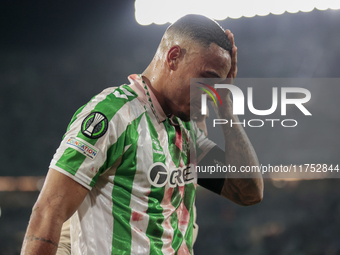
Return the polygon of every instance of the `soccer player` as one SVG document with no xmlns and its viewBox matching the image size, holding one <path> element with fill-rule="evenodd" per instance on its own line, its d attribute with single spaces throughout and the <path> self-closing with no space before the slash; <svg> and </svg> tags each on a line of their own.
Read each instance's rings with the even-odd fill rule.
<svg viewBox="0 0 340 255">
<path fill-rule="evenodd" d="M 61 234 L 58 246 L 57 255 L 71 255 L 71 248 L 70 227 L 70 220 L 67 220 L 63 225 L 61 230 Z M 209 115 L 209 112 L 207 108 L 207 114 L 205 115 L 197 114 L 199 115 L 192 116 L 192 118 L 196 123 L 197 127 L 202 131 L 204 132 L 205 136 L 207 136 L 208 132 L 206 125 L 206 119 Z M 197 206 L 193 205 L 193 241 L 192 239 L 193 247 L 197 238 L 198 232 L 198 226 L 196 222 L 196 207 Z"/>
<path fill-rule="evenodd" d="M 59 147 L 51 162 L 44 186 L 33 208 L 22 249 L 22 254 L 56 254 L 62 224 L 71 216 L 71 230 L 72 254 L 190 254 L 192 250 L 193 212 L 196 183 L 241 205 L 251 205 L 262 201 L 263 182 L 260 173 L 247 173 L 247 178 L 206 179 L 203 183 L 197 178 L 190 164 L 196 163 L 196 155 L 200 152 L 219 161 L 238 167 L 245 165 L 258 165 L 258 159 L 241 125 L 224 126 L 225 152 L 222 151 L 201 132 L 190 118 L 190 78 L 235 78 L 237 69 L 237 51 L 230 31 L 225 31 L 215 22 L 203 16 L 197 15 L 187 15 L 177 21 L 168 28 L 164 35 L 153 59 L 142 75 L 129 75 L 130 85 L 106 89 L 75 113 Z M 219 106 L 218 111 L 221 118 L 239 120 L 232 113 L 232 106 L 228 90 L 220 92 L 224 107 Z M 188 145 L 191 138 L 195 141 L 195 146 Z"/>
</svg>

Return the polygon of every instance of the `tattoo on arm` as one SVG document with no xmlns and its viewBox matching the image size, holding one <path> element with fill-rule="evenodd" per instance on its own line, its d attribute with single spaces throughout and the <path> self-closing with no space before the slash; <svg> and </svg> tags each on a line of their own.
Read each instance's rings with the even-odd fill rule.
<svg viewBox="0 0 340 255">
<path fill-rule="evenodd" d="M 48 240 L 42 237 L 37 237 L 33 235 L 28 235 L 30 236 L 26 236 L 25 239 L 27 241 L 36 241 L 36 240 L 44 242 L 49 243 L 57 247 L 58 247 L 58 244 L 52 241 L 53 240 Z"/>
<path fill-rule="evenodd" d="M 233 147 L 239 154 L 239 157 L 237 157 L 238 161 L 237 163 L 241 165 L 245 165 L 245 164 L 249 165 L 256 164 L 258 160 L 255 152 L 253 148 L 248 139 L 247 135 L 246 135 L 244 130 L 239 129 L 234 131 L 235 133 L 235 139 L 236 140 L 232 141 Z"/>
<path fill-rule="evenodd" d="M 226 181 L 222 189 L 221 195 L 230 199 L 236 203 L 242 205 L 251 205 L 257 203 L 260 199 L 258 193 L 261 193 L 262 181 L 262 176 L 257 173 L 246 172 L 241 174 L 237 173 L 228 173 L 229 177 Z M 224 133 L 226 141 L 228 141 L 225 146 L 226 148 L 226 159 L 239 170 L 241 166 L 253 166 L 259 165 L 257 156 L 254 149 L 249 140 L 243 128 L 236 126 L 238 127 L 226 129 Z M 237 117 L 235 117 L 236 121 L 239 121 Z"/>
<path fill-rule="evenodd" d="M 247 194 L 242 195 L 242 199 L 241 196 L 241 192 L 239 186 L 243 186 L 247 185 L 248 182 L 250 184 L 254 181 L 250 179 L 227 179 L 225 180 L 226 184 L 222 187 L 221 195 L 240 205 L 245 206 L 252 205 L 254 202 L 251 196 L 247 196 Z M 248 201 L 249 202 L 244 202 L 244 200 Z M 241 185 L 242 181 L 244 184 Z"/>
</svg>

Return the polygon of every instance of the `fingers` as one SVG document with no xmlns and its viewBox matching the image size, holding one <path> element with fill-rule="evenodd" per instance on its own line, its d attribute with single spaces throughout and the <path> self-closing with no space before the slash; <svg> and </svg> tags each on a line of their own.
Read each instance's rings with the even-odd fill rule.
<svg viewBox="0 0 340 255">
<path fill-rule="evenodd" d="M 237 47 L 235 45 L 234 36 L 228 28 L 225 32 L 225 33 L 230 41 L 232 45 L 232 50 L 231 68 L 228 75 L 228 78 L 230 78 L 234 79 L 236 77 L 237 73 Z"/>
<path fill-rule="evenodd" d="M 237 72 L 237 47 L 235 46 L 233 46 L 232 51 L 231 68 L 230 76 L 232 76 L 229 78 L 236 78 Z"/>
<path fill-rule="evenodd" d="M 234 38 L 233 32 L 232 34 L 231 32 L 228 28 L 225 32 L 225 33 L 228 37 L 228 38 L 232 45 L 233 47 L 235 45 Z"/>
</svg>

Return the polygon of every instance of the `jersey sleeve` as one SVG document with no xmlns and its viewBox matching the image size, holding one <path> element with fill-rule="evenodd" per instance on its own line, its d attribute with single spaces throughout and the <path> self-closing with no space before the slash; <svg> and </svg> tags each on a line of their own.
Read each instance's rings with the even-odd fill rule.
<svg viewBox="0 0 340 255">
<path fill-rule="evenodd" d="M 62 226 L 60 238 L 56 255 L 71 255 L 71 246 L 70 227 L 70 219 L 68 219 Z"/>
<path fill-rule="evenodd" d="M 119 138 L 126 128 L 124 119 L 126 104 L 134 95 L 130 93 L 130 97 L 124 94 L 124 91 L 116 88 L 110 88 L 95 97 L 87 104 L 79 109 L 74 115 L 63 138 L 59 147 L 53 157 L 50 167 L 70 177 L 85 187 L 91 190 L 99 176 L 102 173 L 110 167 L 108 162 L 113 163 L 123 154 L 124 146 L 124 139 Z M 107 160 L 108 151 L 110 151 L 110 155 L 115 155 Z"/>
<path fill-rule="evenodd" d="M 203 131 L 198 128 L 195 122 L 192 121 L 192 125 L 195 136 L 196 148 L 197 158 L 197 162 L 200 162 L 202 159 L 216 144 L 206 137 L 206 136 Z"/>
</svg>

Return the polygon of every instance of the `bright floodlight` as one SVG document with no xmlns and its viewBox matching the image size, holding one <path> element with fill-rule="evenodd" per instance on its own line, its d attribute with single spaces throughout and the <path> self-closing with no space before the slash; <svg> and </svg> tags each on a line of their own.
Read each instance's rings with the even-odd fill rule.
<svg viewBox="0 0 340 255">
<path fill-rule="evenodd" d="M 295 13 L 300 11 L 305 12 L 309 12 L 316 8 L 316 9 L 321 10 L 331 9 L 335 10 L 340 9 L 340 0 L 275 0 L 238 0 L 234 1 L 226 0 L 147 0 L 135 0 L 135 17 L 137 22 L 142 25 L 149 25 L 153 23 L 158 24 L 164 24 L 168 22 L 172 23 L 179 18 L 187 14 L 201 14 L 217 20 L 222 20 L 228 18 L 253 17 L 256 15 L 261 16 L 265 16 L 271 13 L 277 15 L 283 14 L 284 12 Z"/>
</svg>

